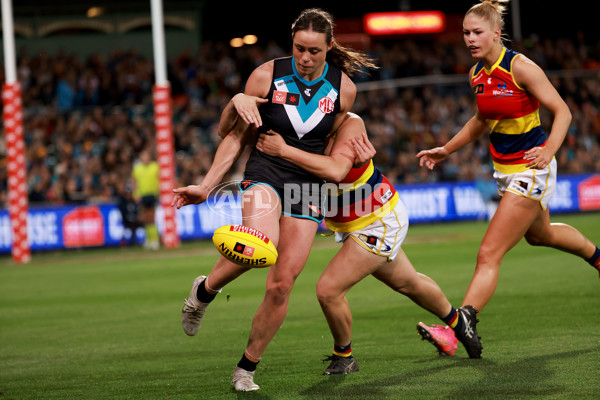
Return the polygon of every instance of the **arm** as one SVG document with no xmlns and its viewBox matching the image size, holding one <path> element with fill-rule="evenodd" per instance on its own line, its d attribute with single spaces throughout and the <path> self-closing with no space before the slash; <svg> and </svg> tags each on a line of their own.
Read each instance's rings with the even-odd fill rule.
<svg viewBox="0 0 600 400">
<path fill-rule="evenodd" d="M 517 83 L 538 99 L 542 105 L 548 109 L 554 116 L 551 131 L 544 147 L 535 147 L 525 152 L 525 159 L 531 160 L 526 166 L 530 168 L 543 169 L 548 165 L 562 144 L 566 135 L 572 119 L 572 116 L 567 105 L 550 82 L 543 70 L 532 61 L 524 56 L 520 56 L 515 61 L 513 67 L 513 73 Z"/>
<path fill-rule="evenodd" d="M 352 167 L 355 161 L 353 138 L 362 138 L 362 133 L 365 129 L 363 121 L 357 116 L 353 116 L 344 121 L 337 133 L 331 151 L 329 155 L 322 155 L 309 153 L 292 146 L 287 145 L 282 137 L 273 131 L 269 131 L 269 134 L 261 134 L 257 143 L 256 148 L 260 151 L 272 156 L 277 156 L 302 168 L 314 175 L 331 182 L 339 182 L 346 176 Z"/>
<path fill-rule="evenodd" d="M 342 78 L 340 90 L 341 95 L 340 104 L 340 110 L 335 119 L 332 129 L 332 133 L 337 131 L 337 130 L 345 120 L 353 105 L 356 97 L 357 91 L 356 87 L 352 80 L 344 73 L 342 73 Z"/>
<path fill-rule="evenodd" d="M 477 110 L 476 113 L 463 127 L 456 135 L 443 146 L 419 152 L 416 156 L 419 160 L 420 166 L 426 166 L 428 169 L 433 170 L 434 166 L 447 158 L 451 154 L 461 149 L 478 138 L 487 130 L 488 126 L 486 122 L 480 115 Z M 472 69 L 470 74 L 471 76 L 473 71 Z"/>
<path fill-rule="evenodd" d="M 191 204 L 199 204 L 206 201 L 212 190 L 220 183 L 224 176 L 241 155 L 247 143 L 252 136 L 253 127 L 239 122 L 232 131 L 223 139 L 216 152 L 211 167 L 202 181 L 199 185 L 191 185 L 184 187 L 173 189 L 174 195 L 171 206 L 175 206 L 179 209 L 183 206 Z"/>
<path fill-rule="evenodd" d="M 457 151 L 478 138 L 485 132 L 488 127 L 487 123 L 482 119 L 480 117 L 478 111 L 451 140 L 446 143 L 443 147 L 439 147 L 419 152 L 416 156 L 419 160 L 420 166 L 426 166 L 428 169 L 433 170 L 434 166 L 447 158 L 451 154 Z"/>
<path fill-rule="evenodd" d="M 262 122 L 258 108 L 260 104 L 268 102 L 268 99 L 258 97 L 239 93 L 231 99 L 223 111 L 219 120 L 218 131 L 220 137 L 223 138 L 230 132 L 239 116 L 248 124 L 253 124 L 257 127 L 261 126 Z"/>
<path fill-rule="evenodd" d="M 241 93 L 234 96 L 226 106 L 221 115 L 218 127 L 219 136 L 223 138 L 228 134 L 238 119 L 240 115 L 246 124 L 255 124 L 256 127 L 263 125 L 257 108 L 260 104 L 268 102 L 266 98 L 270 88 L 273 71 L 273 60 L 261 65 L 255 69 L 247 80 L 244 94 Z"/>
</svg>

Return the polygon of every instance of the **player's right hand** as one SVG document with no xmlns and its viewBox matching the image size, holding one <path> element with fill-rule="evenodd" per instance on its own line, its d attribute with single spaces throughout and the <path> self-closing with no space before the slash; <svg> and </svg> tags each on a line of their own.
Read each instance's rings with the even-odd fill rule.
<svg viewBox="0 0 600 400">
<path fill-rule="evenodd" d="M 447 158 L 449 155 L 448 151 L 443 147 L 437 147 L 432 149 L 419 152 L 416 156 L 419 160 L 420 166 L 426 166 L 428 169 L 433 170 L 434 166 Z"/>
</svg>

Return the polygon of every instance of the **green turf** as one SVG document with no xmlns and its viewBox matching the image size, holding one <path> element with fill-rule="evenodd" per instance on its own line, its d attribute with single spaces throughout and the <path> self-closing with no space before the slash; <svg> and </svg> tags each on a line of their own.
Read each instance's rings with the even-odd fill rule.
<svg viewBox="0 0 600 400">
<path fill-rule="evenodd" d="M 266 270 L 253 270 L 225 288 L 210 307 L 197 337 L 187 337 L 180 327 L 180 309 L 195 276 L 208 273 L 218 254 L 209 242 L 185 243 L 180 249 L 149 252 L 138 249 L 116 249 L 35 254 L 29 266 L 15 266 L 9 256 L 0 259 L 0 399 L 403 399 L 420 398 L 523 399 L 597 399 L 600 392 L 600 282 L 597 274 L 582 259 L 550 249 L 530 247 L 523 241 L 505 257 L 497 292 L 480 317 L 479 331 L 484 345 L 483 360 L 470 360 L 461 346 L 454 357 L 438 357 L 430 343 L 420 341 L 415 329 L 416 322 L 441 323 L 433 316 L 370 277 L 357 285 L 348 295 L 354 316 L 353 351 L 362 370 L 347 376 L 323 377 L 321 359 L 332 351 L 332 340 L 314 294 L 315 280 L 338 246 L 330 238 L 318 238 L 307 266 L 294 287 L 287 319 L 264 355 L 254 379 L 261 387 L 260 392 L 234 393 L 230 384 L 231 374 L 245 347 L 253 314 L 262 298 Z M 418 270 L 436 279 L 453 304 L 459 305 L 472 274 L 477 248 L 486 227 L 485 222 L 412 226 L 404 248 Z M 600 213 L 552 218 L 574 225 L 596 242 L 600 244 Z"/>
</svg>

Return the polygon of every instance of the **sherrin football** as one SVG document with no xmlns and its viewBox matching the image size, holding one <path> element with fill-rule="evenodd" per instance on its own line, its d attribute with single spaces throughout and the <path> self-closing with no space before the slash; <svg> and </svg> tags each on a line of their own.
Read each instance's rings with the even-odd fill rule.
<svg viewBox="0 0 600 400">
<path fill-rule="evenodd" d="M 217 229 L 214 233 L 212 239 L 215 246 L 220 253 L 226 258 L 239 265 L 258 268 L 267 267 L 272 265 L 276 262 L 278 255 L 277 249 L 267 236 L 258 230 L 244 225 L 226 225 Z"/>
</svg>

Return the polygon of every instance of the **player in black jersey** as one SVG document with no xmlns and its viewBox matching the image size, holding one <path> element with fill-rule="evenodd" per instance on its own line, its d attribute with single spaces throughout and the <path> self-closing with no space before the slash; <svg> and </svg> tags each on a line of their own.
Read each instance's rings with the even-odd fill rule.
<svg viewBox="0 0 600 400">
<path fill-rule="evenodd" d="M 236 96 L 224 110 L 220 123 L 220 131 L 224 138 L 218 149 L 210 170 L 200 185 L 174 189 L 173 205 L 178 207 L 204 202 L 242 152 L 246 144 L 256 137 L 256 133 L 271 129 L 281 134 L 288 144 L 316 154 L 323 154 L 326 139 L 341 123 L 353 104 L 357 90 L 349 75 L 376 66 L 362 54 L 344 48 L 333 40 L 333 23 L 331 15 L 321 9 L 308 9 L 301 13 L 292 26 L 293 56 L 267 62 L 254 70 L 247 81 L 244 94 Z M 275 243 L 279 254 L 277 263 L 270 268 L 267 278 L 265 296 L 254 317 L 247 347 L 234 372 L 232 383 L 237 391 L 259 390 L 253 380 L 254 372 L 261 356 L 285 319 L 290 294 L 295 281 L 306 263 L 319 223 L 323 218 L 321 211 L 320 187 L 322 180 L 284 160 L 254 151 L 247 162 L 244 180 L 239 184 L 244 193 L 242 201 L 243 224 L 261 231 Z M 220 257 L 208 276 L 197 277 L 182 310 L 182 325 L 187 335 L 196 335 L 207 306 L 222 287 L 249 270 Z"/>
</svg>

